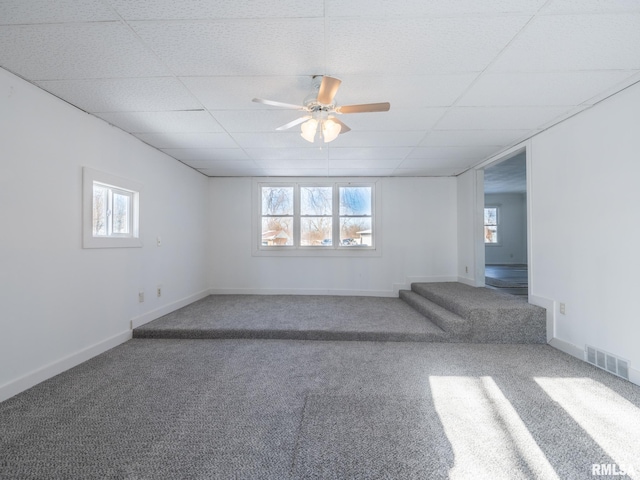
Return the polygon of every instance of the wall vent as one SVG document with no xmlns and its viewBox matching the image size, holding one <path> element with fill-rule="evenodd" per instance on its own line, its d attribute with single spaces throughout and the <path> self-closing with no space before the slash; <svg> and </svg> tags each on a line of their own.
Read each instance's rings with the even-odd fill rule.
<svg viewBox="0 0 640 480">
<path fill-rule="evenodd" d="M 594 365 L 600 368 L 623 378 L 629 381 L 628 362 L 609 353 L 588 345 L 585 345 L 585 360 L 589 363 Z"/>
</svg>

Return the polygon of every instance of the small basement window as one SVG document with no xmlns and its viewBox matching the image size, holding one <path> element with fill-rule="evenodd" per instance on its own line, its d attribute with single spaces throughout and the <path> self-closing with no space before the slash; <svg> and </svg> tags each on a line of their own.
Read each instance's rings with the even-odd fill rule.
<svg viewBox="0 0 640 480">
<path fill-rule="evenodd" d="M 139 199 L 141 187 L 135 182 L 117 177 L 85 167 L 83 171 L 83 248 L 141 247 L 142 243 L 139 234 Z"/>
</svg>

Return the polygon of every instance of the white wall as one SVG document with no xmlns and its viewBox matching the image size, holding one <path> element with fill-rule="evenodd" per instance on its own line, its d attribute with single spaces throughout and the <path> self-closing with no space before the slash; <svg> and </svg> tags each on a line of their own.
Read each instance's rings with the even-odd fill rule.
<svg viewBox="0 0 640 480">
<path fill-rule="evenodd" d="M 355 255 L 347 257 L 279 257 L 252 256 L 252 195 L 253 181 L 249 178 L 211 178 L 210 185 L 211 250 L 210 259 L 211 285 L 215 293 L 263 293 L 397 295 L 397 288 L 407 288 L 410 281 L 455 280 L 457 276 L 456 247 L 457 232 L 456 213 L 456 180 L 452 178 L 384 178 L 379 180 L 376 190 L 381 197 L 381 210 L 377 225 L 381 255 L 376 257 L 359 257 Z"/>
<path fill-rule="evenodd" d="M 485 244 L 485 264 L 527 264 L 527 254 L 526 195 L 517 193 L 485 194 L 484 199 L 485 206 L 499 206 L 498 227 L 498 234 L 499 244 L 495 245 Z"/>
<path fill-rule="evenodd" d="M 0 209 L 2 213 L 0 243 L 0 401 L 129 338 L 131 321 L 142 323 L 206 293 L 208 288 L 206 222 L 207 178 L 102 121 L 82 112 L 5 71 L 0 69 Z M 83 165 L 142 183 L 141 220 L 142 248 L 83 249 L 81 229 L 82 171 Z M 138 303 L 138 289 L 145 290 L 146 302 Z M 157 284 L 163 285 L 163 297 L 154 296 Z M 156 236 L 162 236 L 163 247 L 156 247 Z"/>
<path fill-rule="evenodd" d="M 484 286 L 484 274 L 485 256 L 483 236 L 483 191 L 484 171 L 471 169 L 457 177 L 457 222 L 458 228 L 457 249 L 458 265 L 457 269 L 458 281 L 474 286 Z"/>
<path fill-rule="evenodd" d="M 545 298 L 566 304 L 566 316 L 555 312 L 555 338 L 579 349 L 589 344 L 629 360 L 637 375 L 640 365 L 640 328 L 638 302 L 640 287 L 640 155 L 640 85 L 635 85 L 588 110 L 534 137 L 531 145 L 530 214 L 530 238 L 531 294 Z"/>
</svg>

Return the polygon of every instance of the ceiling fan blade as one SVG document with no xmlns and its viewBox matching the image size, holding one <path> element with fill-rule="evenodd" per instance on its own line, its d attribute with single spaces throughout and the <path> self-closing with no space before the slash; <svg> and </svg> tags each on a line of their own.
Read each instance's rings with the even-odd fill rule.
<svg viewBox="0 0 640 480">
<path fill-rule="evenodd" d="M 330 116 L 329 118 L 340 125 L 341 127 L 340 134 L 346 133 L 350 131 L 351 129 L 344 123 L 334 116 Z"/>
<path fill-rule="evenodd" d="M 378 112 L 388 111 L 390 108 L 390 103 L 386 102 L 384 103 L 361 104 L 359 105 L 349 105 L 337 107 L 335 110 L 337 113 L 346 114 L 355 113 Z"/>
<path fill-rule="evenodd" d="M 258 98 L 255 98 L 251 101 L 258 103 L 266 104 L 267 105 L 285 108 L 299 110 L 305 110 L 305 107 L 300 105 L 296 105 L 287 103 L 275 101 L 262 99 Z"/>
<path fill-rule="evenodd" d="M 341 83 L 339 79 L 327 76 L 323 76 L 322 82 L 321 82 L 318 93 L 317 102 L 324 105 L 331 105 L 339 87 Z"/>
<path fill-rule="evenodd" d="M 279 131 L 285 130 L 302 123 L 307 120 L 313 117 L 310 116 L 304 116 L 285 124 L 275 129 Z"/>
</svg>

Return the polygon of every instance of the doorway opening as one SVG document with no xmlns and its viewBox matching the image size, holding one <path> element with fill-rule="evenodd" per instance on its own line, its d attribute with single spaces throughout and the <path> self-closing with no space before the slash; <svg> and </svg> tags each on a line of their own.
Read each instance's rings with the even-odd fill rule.
<svg viewBox="0 0 640 480">
<path fill-rule="evenodd" d="M 522 150 L 512 156 L 486 167 L 484 171 L 484 236 L 485 258 L 485 286 L 510 294 L 527 298 L 528 292 L 527 204 L 527 184 L 526 151 Z"/>
</svg>

